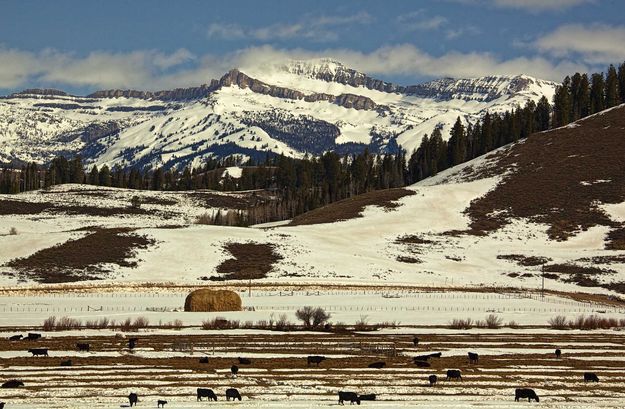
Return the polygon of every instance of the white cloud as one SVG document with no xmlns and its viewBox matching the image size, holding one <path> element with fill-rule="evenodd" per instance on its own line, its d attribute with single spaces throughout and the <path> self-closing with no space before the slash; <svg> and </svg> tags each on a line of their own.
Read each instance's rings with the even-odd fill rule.
<svg viewBox="0 0 625 409">
<path fill-rule="evenodd" d="M 244 27 L 240 25 L 231 23 L 213 23 L 208 26 L 207 35 L 210 38 L 219 38 L 229 40 L 233 40 L 245 38 L 262 41 L 283 40 L 301 38 L 317 42 L 328 42 L 338 40 L 339 36 L 336 30 L 343 27 L 354 24 L 366 24 L 372 21 L 372 17 L 366 12 L 360 12 L 355 14 L 340 16 L 307 16 L 297 21 L 288 23 L 283 22 L 259 27 Z"/>
<path fill-rule="evenodd" d="M 537 13 L 535 12 L 552 11 L 561 11 L 584 4 L 597 3 L 599 0 L 446 0 L 448 1 L 467 5 L 482 6 L 491 6 L 499 8 L 504 8 L 517 9 Z"/>
<path fill-rule="evenodd" d="M 558 57 L 573 55 L 581 56 L 585 62 L 593 64 L 601 64 L 618 62 L 625 59 L 625 26 L 612 26 L 597 24 L 589 26 L 575 24 L 562 26 L 558 28 L 554 31 L 538 39 L 535 43 L 536 47 L 542 52 L 551 54 Z"/>
<path fill-rule="evenodd" d="M 420 9 L 409 13 L 398 16 L 396 20 L 399 26 L 405 31 L 424 31 L 437 30 L 448 23 L 448 19 L 442 16 L 437 15 L 429 17 L 424 9 Z"/>
<path fill-rule="evenodd" d="M 587 3 L 595 2 L 592 0 L 493 0 L 494 5 L 501 7 L 523 9 L 531 11 L 550 10 L 561 10 L 581 5 Z"/>
<path fill-rule="evenodd" d="M 292 59 L 303 59 L 328 57 L 336 59 L 353 68 L 382 79 L 398 75 L 417 78 L 454 77 L 472 77 L 495 74 L 509 75 L 524 74 L 559 81 L 566 75 L 576 71 L 586 71 L 590 67 L 565 60 L 555 63 L 545 57 L 538 56 L 502 59 L 488 52 L 461 52 L 453 51 L 440 55 L 432 55 L 410 44 L 383 47 L 367 52 L 338 48 L 330 48 L 320 51 L 312 51 L 304 49 L 278 49 L 268 45 L 243 49 L 222 55 L 206 55 L 197 57 L 183 49 L 168 54 L 150 50 L 141 50 L 123 53 L 114 53 L 99 51 L 82 56 L 50 50 L 46 50 L 36 53 L 17 50 L 0 49 L 0 88 L 9 89 L 37 86 L 75 87 L 91 89 L 128 88 L 154 90 L 202 85 L 220 77 L 229 69 L 237 67 L 243 70 L 280 64 Z"/>
</svg>

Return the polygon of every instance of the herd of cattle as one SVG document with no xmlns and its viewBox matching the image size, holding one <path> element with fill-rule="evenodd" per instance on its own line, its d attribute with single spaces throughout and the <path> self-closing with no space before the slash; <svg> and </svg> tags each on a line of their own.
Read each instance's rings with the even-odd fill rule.
<svg viewBox="0 0 625 409">
<path fill-rule="evenodd" d="M 359 394 L 349 391 L 338 391 L 338 402 L 342 405 L 346 402 L 360 405 L 362 401 L 371 401 L 376 400 L 376 394 Z M 441 358 L 442 352 L 413 356 L 413 361 L 416 366 L 422 368 L 427 368 L 431 367 L 430 359 Z M 515 401 L 522 399 L 539 402 L 539 397 L 533 389 L 519 388 L 515 390 Z M 202 388 L 197 388 L 196 394 L 198 402 L 206 398 L 210 401 L 217 401 L 217 395 L 212 389 Z M 42 338 L 41 334 L 35 333 L 30 333 L 25 337 L 18 335 L 9 337 L 9 341 L 18 341 L 22 340 L 35 341 Z M 241 394 L 234 388 L 228 388 L 225 393 L 226 401 L 242 400 Z M 318 367 L 327 358 L 324 356 L 312 355 L 307 357 L 307 366 L 313 364 Z M 14 379 L 1 383 L 1 388 L 17 388 L 24 387 L 24 382 Z M 457 369 L 449 369 L 446 373 L 446 380 L 462 380 L 461 371 Z M 40 356 L 49 356 L 47 348 L 31 348 L 27 350 L 33 357 Z M 599 382 L 598 376 L 591 372 L 585 372 L 583 378 L 585 382 Z M 468 352 L 468 364 L 479 364 L 478 353 Z M 76 349 L 80 352 L 90 352 L 90 343 L 76 343 Z M 381 369 L 386 367 L 386 361 L 377 361 L 368 364 L 368 368 Z M 128 398 L 131 407 L 137 405 L 139 399 L 137 393 L 129 393 Z M 139 338 L 129 338 L 127 348 L 131 351 L 136 348 Z M 251 365 L 252 361 L 248 358 L 238 357 L 238 365 Z M 428 376 L 429 386 L 434 386 L 438 381 L 437 375 L 433 374 Z M 240 368 L 235 364 L 230 369 L 232 378 L 236 378 Z M 60 362 L 59 366 L 72 366 L 72 360 L 65 360 Z M 167 404 L 167 400 L 157 400 L 157 407 L 162 408 Z M 209 363 L 208 356 L 199 358 L 199 363 Z M 560 358 L 562 354 L 560 349 L 555 349 L 555 357 Z M 417 347 L 420 340 L 414 336 L 413 343 Z M 4 409 L 6 402 L 0 402 L 0 409 Z"/>
</svg>

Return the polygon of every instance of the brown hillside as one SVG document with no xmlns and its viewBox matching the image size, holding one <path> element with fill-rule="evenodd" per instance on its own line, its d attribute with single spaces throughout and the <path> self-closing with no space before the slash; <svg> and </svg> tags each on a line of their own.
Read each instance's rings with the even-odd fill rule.
<svg viewBox="0 0 625 409">
<path fill-rule="evenodd" d="M 618 241 L 624 228 L 612 220 L 600 209 L 599 205 L 625 202 L 625 105 L 587 118 L 569 126 L 542 133 L 533 134 L 523 143 L 518 144 L 499 154 L 486 172 L 508 173 L 497 187 L 484 196 L 473 201 L 466 211 L 472 219 L 471 232 L 475 234 L 486 234 L 503 226 L 512 218 L 527 218 L 533 221 L 549 225 L 548 233 L 551 239 L 565 240 L 578 232 L 597 225 L 613 227 L 614 240 Z"/>
<path fill-rule="evenodd" d="M 412 195 L 416 192 L 410 190 L 398 188 L 396 189 L 390 189 L 374 191 L 359 195 L 330 204 L 295 217 L 288 226 L 306 225 L 335 222 L 360 217 L 362 212 L 366 206 L 375 205 L 390 210 L 398 206 L 396 201 L 405 196 Z"/>
</svg>

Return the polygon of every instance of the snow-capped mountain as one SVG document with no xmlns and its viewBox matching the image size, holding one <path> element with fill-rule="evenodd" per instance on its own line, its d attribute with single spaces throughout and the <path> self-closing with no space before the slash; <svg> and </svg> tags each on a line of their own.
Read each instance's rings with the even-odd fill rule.
<svg viewBox="0 0 625 409">
<path fill-rule="evenodd" d="M 317 155 L 329 150 L 344 154 L 368 149 L 373 152 L 393 152 L 400 146 L 409 151 L 417 148 L 424 134 L 430 134 L 435 127 L 441 127 L 445 136 L 458 116 L 465 122 L 476 120 L 486 112 L 503 112 L 544 96 L 552 98 L 556 84 L 526 76 L 493 76 L 470 79 L 442 79 L 418 85 L 403 86 L 379 80 L 328 59 L 316 59 L 269 66 L 233 69 L 219 79 L 197 87 L 153 92 L 130 90 L 102 90 L 84 97 L 53 90 L 27 90 L 0 99 L 0 162 L 23 161 L 45 162 L 59 154 L 81 154 L 88 163 L 128 166 L 174 166 L 197 165 L 208 157 L 236 154 L 263 157 L 269 151 L 297 157 L 307 154 Z"/>
</svg>

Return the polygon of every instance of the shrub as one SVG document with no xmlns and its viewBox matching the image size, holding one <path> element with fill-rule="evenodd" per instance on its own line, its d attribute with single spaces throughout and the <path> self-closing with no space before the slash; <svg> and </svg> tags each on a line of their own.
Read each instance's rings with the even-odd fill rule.
<svg viewBox="0 0 625 409">
<path fill-rule="evenodd" d="M 11 227 L 9 230 L 9 235 L 17 235 L 18 233 L 17 229 L 15 227 Z"/>
<path fill-rule="evenodd" d="M 494 314 L 491 314 L 486 317 L 486 326 L 490 329 L 498 329 L 502 326 L 503 320 L 499 317 Z"/>
<path fill-rule="evenodd" d="M 466 318 L 468 319 L 453 319 L 449 324 L 449 328 L 454 329 L 471 329 L 473 326 L 473 322 L 471 318 Z"/>
<path fill-rule="evenodd" d="M 323 325 L 331 318 L 331 314 L 327 313 L 323 308 L 318 307 L 313 311 L 312 320 L 312 327 L 314 328 L 318 328 L 318 327 Z"/>
<path fill-rule="evenodd" d="M 560 330 L 568 328 L 567 327 L 567 320 L 565 316 L 559 315 L 555 317 L 553 317 L 549 320 L 549 324 L 552 329 L 556 329 Z"/>
<path fill-rule="evenodd" d="M 285 314 L 281 314 L 278 319 L 275 323 L 275 328 L 282 331 L 289 330 L 291 329 L 293 325 L 288 319 L 287 315 Z"/>
<path fill-rule="evenodd" d="M 202 321 L 201 327 L 205 330 L 222 329 L 236 329 L 240 327 L 240 321 L 236 320 L 228 320 L 223 317 L 215 317 L 215 318 L 207 320 Z"/>
<path fill-rule="evenodd" d="M 57 320 L 56 316 L 52 316 L 43 321 L 43 327 L 44 331 L 60 331 L 67 330 L 78 329 L 82 327 L 82 322 L 77 319 L 67 317 L 63 317 Z"/>
<path fill-rule="evenodd" d="M 368 316 L 366 315 L 361 315 L 358 321 L 357 320 L 353 328 L 357 331 L 360 331 L 367 330 L 369 326 L 368 321 Z"/>
<path fill-rule="evenodd" d="M 131 208 L 138 209 L 141 207 L 141 201 L 139 197 L 137 196 L 133 196 L 130 201 L 131 205 Z"/>
<path fill-rule="evenodd" d="M 123 332 L 136 332 L 140 329 L 148 327 L 149 323 L 148 319 L 144 317 L 136 317 L 133 323 L 132 318 L 128 318 L 120 324 L 120 330 Z"/>
<path fill-rule="evenodd" d="M 514 329 L 519 328 L 519 324 L 515 321 L 511 321 L 508 323 L 508 327 Z"/>
<path fill-rule="evenodd" d="M 195 222 L 196 224 L 209 225 L 213 225 L 213 219 L 212 215 L 208 213 L 204 213 L 196 218 Z"/>
<path fill-rule="evenodd" d="M 310 306 L 306 306 L 301 308 L 296 311 L 296 316 L 303 324 L 306 329 L 311 328 L 314 311 L 314 308 Z"/>
</svg>

